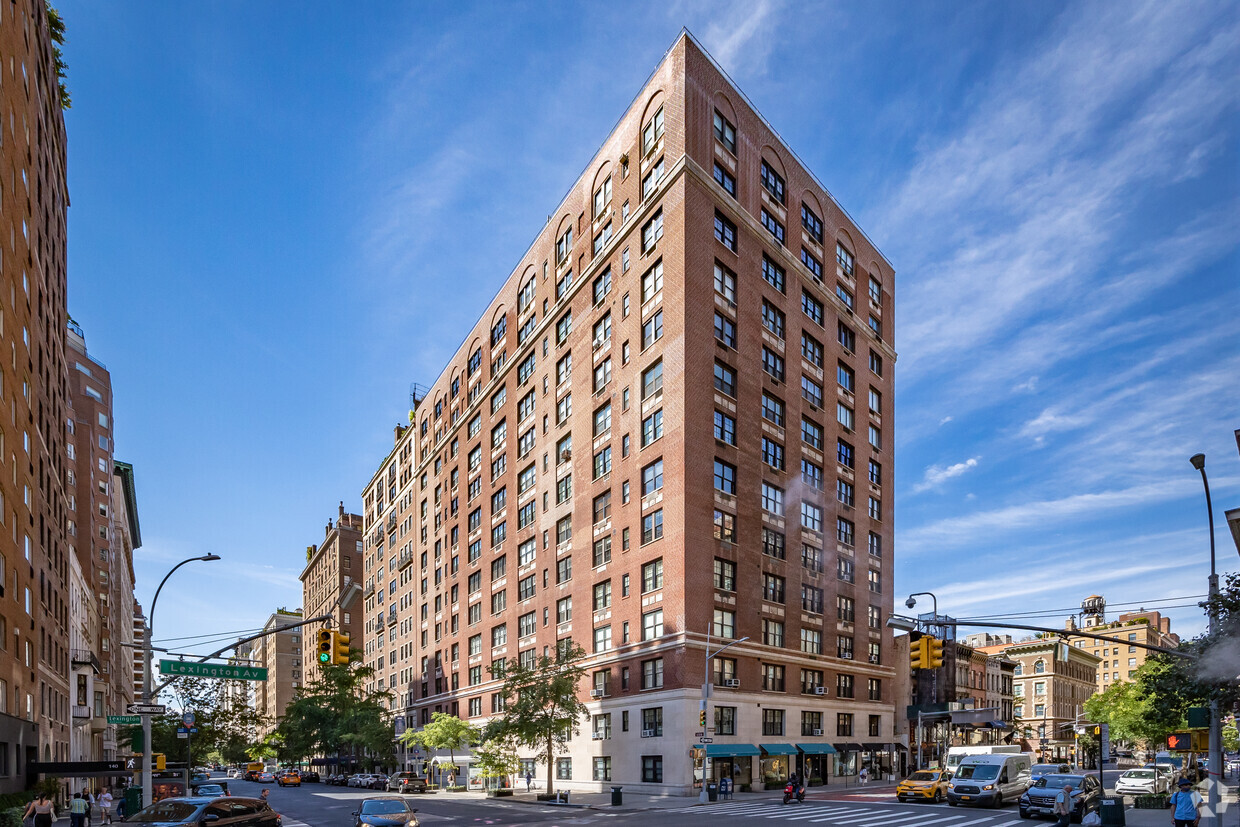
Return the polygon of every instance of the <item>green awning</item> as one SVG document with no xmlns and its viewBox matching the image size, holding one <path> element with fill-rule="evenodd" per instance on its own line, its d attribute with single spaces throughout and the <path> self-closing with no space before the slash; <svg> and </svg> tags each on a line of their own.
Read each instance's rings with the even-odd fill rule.
<svg viewBox="0 0 1240 827">
<path fill-rule="evenodd" d="M 837 750 L 829 743 L 799 743 L 794 745 L 806 755 L 814 755 L 837 754 Z"/>
<path fill-rule="evenodd" d="M 768 755 L 796 755 L 797 751 L 796 747 L 790 744 L 760 744 L 762 751 Z"/>
<path fill-rule="evenodd" d="M 705 756 L 708 758 L 715 758 L 757 756 L 760 754 L 758 748 L 751 744 L 737 743 L 739 744 L 711 744 L 705 745 Z"/>
</svg>

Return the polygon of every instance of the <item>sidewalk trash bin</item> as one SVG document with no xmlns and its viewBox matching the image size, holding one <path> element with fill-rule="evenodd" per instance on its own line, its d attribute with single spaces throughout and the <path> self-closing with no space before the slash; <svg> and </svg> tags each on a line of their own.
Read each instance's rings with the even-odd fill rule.
<svg viewBox="0 0 1240 827">
<path fill-rule="evenodd" d="M 707 793 L 709 802 L 716 802 L 718 799 L 718 785 L 714 782 L 706 784 Z"/>
<path fill-rule="evenodd" d="M 622 806 L 623 802 L 622 791 L 622 786 L 611 786 L 611 806 Z"/>
<path fill-rule="evenodd" d="M 1100 824 L 1104 827 L 1125 827 L 1124 797 L 1105 797 L 1101 800 L 1099 809 L 1100 817 Z"/>
<path fill-rule="evenodd" d="M 124 804 L 126 817 L 132 816 L 143 809 L 142 798 L 142 788 L 138 785 L 132 785 L 124 791 Z"/>
</svg>

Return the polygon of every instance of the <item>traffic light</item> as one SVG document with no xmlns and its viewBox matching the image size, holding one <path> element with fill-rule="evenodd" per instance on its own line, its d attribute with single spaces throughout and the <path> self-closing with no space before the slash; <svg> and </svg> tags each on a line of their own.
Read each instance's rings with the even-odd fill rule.
<svg viewBox="0 0 1240 827">
<path fill-rule="evenodd" d="M 929 648 L 930 638 L 926 637 L 921 637 L 920 639 L 910 642 L 910 669 L 924 669 L 928 667 L 929 657 Z"/>
<path fill-rule="evenodd" d="M 332 663 L 340 665 L 346 665 L 350 663 L 350 637 L 347 633 L 339 632 L 332 632 Z"/>
<path fill-rule="evenodd" d="M 152 755 L 153 770 L 162 772 L 166 770 L 166 754 L 156 753 Z"/>
<path fill-rule="evenodd" d="M 706 727 L 707 717 L 707 712 L 705 709 L 701 709 L 699 713 L 699 724 L 703 729 Z"/>
<path fill-rule="evenodd" d="M 944 648 L 942 640 L 932 637 L 925 637 L 921 641 L 926 650 L 925 657 L 926 661 L 925 668 L 936 669 L 943 665 Z"/>
<path fill-rule="evenodd" d="M 1192 749 L 1192 732 L 1175 732 L 1168 736 L 1167 742 L 1169 751 L 1188 751 Z"/>
<path fill-rule="evenodd" d="M 333 633 L 327 629 L 320 629 L 317 634 L 318 638 L 318 660 L 320 664 L 327 664 L 332 662 L 333 652 Z"/>
</svg>

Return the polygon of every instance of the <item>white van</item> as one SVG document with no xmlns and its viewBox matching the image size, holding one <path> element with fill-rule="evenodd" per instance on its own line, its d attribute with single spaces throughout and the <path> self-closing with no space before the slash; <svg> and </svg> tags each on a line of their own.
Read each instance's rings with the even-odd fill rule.
<svg viewBox="0 0 1240 827">
<path fill-rule="evenodd" d="M 1031 757 L 1027 754 L 986 754 L 969 756 L 962 760 L 953 776 L 947 792 L 948 805 L 955 806 L 962 803 L 970 805 L 999 807 L 1008 802 L 1017 802 L 1031 783 Z"/>
<path fill-rule="evenodd" d="M 944 767 L 950 773 L 954 773 L 963 760 L 974 755 L 995 754 L 1019 754 L 1023 751 L 1019 745 L 976 745 L 972 746 L 955 746 L 948 749 Z"/>
</svg>

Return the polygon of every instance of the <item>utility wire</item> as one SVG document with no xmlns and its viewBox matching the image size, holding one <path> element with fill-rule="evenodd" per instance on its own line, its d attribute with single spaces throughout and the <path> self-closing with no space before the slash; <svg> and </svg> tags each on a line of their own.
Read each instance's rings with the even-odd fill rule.
<svg viewBox="0 0 1240 827">
<path fill-rule="evenodd" d="M 153 639 L 152 642 L 168 642 L 193 640 L 206 638 L 217 639 L 223 639 L 235 634 L 252 633 L 261 629 L 263 627 L 254 627 L 245 629 L 207 634 L 181 637 L 172 637 Z"/>
<path fill-rule="evenodd" d="M 1148 610 L 1156 610 L 1160 608 L 1179 608 L 1196 606 L 1198 600 L 1205 599 L 1207 594 L 1168 597 L 1141 601 L 1132 601 L 1107 604 L 1106 609 L 1118 608 L 1137 607 Z M 982 615 L 959 619 L 962 620 L 979 620 L 1000 617 L 1014 618 L 1019 617 L 1043 617 L 1078 614 L 1081 610 L 1079 606 L 1058 609 L 1045 609 L 1006 613 L 1002 615 Z M 1187 601 L 1194 601 L 1190 603 L 1179 603 L 1173 601 Z"/>
</svg>

